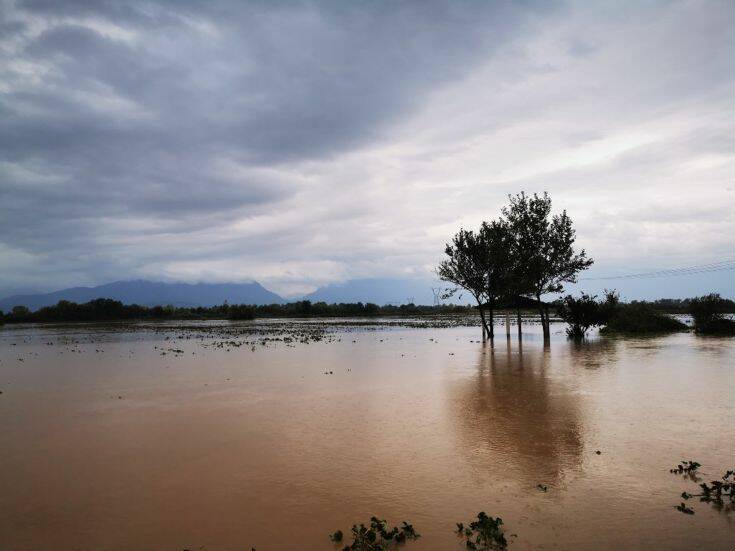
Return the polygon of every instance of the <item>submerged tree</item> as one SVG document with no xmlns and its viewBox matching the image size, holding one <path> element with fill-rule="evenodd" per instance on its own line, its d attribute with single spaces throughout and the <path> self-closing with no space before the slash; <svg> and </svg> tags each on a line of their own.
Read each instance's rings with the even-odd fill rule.
<svg viewBox="0 0 735 551">
<path fill-rule="evenodd" d="M 564 283 L 573 283 L 577 281 L 577 274 L 591 265 L 594 261 L 587 257 L 583 249 L 577 253 L 574 249 L 575 234 L 571 220 L 564 210 L 560 215 L 551 215 L 551 199 L 548 194 L 528 196 L 523 192 L 515 196 L 510 196 L 510 205 L 502 210 L 512 235 L 514 267 L 514 272 L 521 283 L 522 294 L 531 296 L 536 299 L 543 328 L 544 339 L 548 340 L 550 336 L 548 308 L 542 304 L 541 296 L 548 293 L 559 293 L 564 291 Z"/>
<path fill-rule="evenodd" d="M 452 242 L 447 244 L 445 250 L 448 259 L 442 261 L 437 270 L 439 278 L 456 286 L 445 294 L 445 299 L 453 296 L 460 288 L 465 290 L 471 294 L 477 303 L 481 320 L 483 332 L 483 338 L 491 333 L 488 327 L 482 307 L 488 296 L 487 285 L 487 276 L 485 268 L 487 253 L 484 241 L 480 235 L 470 230 L 461 229 L 453 238 Z"/>
<path fill-rule="evenodd" d="M 482 259 L 486 282 L 486 304 L 489 314 L 489 334 L 491 339 L 495 336 L 493 327 L 495 310 L 499 301 L 507 298 L 508 291 L 510 287 L 510 280 L 512 264 L 512 236 L 504 220 L 499 221 L 483 222 L 480 229 L 480 241 L 484 251 L 484 255 Z"/>
<path fill-rule="evenodd" d="M 505 222 L 501 220 L 482 223 L 478 232 L 461 229 L 454 237 L 451 243 L 446 246 L 445 252 L 449 258 L 443 261 L 437 269 L 439 278 L 454 285 L 444 296 L 447 298 L 453 295 L 461 288 L 469 292 L 476 300 L 483 328 L 483 335 L 494 339 L 493 319 L 496 306 L 499 300 L 505 297 L 508 287 L 511 264 L 512 237 Z M 485 316 L 485 307 L 488 307 L 489 321 Z"/>
</svg>

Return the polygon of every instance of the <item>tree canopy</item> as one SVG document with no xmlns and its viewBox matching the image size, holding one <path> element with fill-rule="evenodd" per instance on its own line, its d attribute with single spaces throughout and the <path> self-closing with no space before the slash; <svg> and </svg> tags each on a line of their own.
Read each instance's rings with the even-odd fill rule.
<svg viewBox="0 0 735 551">
<path fill-rule="evenodd" d="M 593 263 L 584 250 L 575 251 L 574 244 L 576 237 L 571 220 L 565 211 L 555 215 L 551 214 L 552 202 L 548 194 L 530 196 L 523 192 L 509 197 L 509 205 L 503 207 L 499 219 L 482 222 L 479 231 L 461 229 L 444 249 L 448 257 L 437 268 L 438 277 L 456 286 L 447 294 L 451 294 L 460 288 L 467 290 L 477 301 L 485 333 L 492 337 L 493 308 L 499 299 L 507 303 L 522 297 L 534 297 L 541 317 L 545 340 L 549 338 L 549 321 L 547 308 L 541 300 L 543 294 L 563 292 L 565 283 L 575 283 L 579 272 L 586 269 Z M 490 325 L 486 323 L 483 306 L 490 309 Z"/>
</svg>

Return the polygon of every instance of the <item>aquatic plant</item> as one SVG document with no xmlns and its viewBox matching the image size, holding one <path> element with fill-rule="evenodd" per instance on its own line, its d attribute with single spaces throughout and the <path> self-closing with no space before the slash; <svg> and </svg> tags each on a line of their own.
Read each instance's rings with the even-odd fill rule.
<svg viewBox="0 0 735 551">
<path fill-rule="evenodd" d="M 702 464 L 692 460 L 687 461 L 683 459 L 674 469 L 670 469 L 670 473 L 681 474 L 694 474 Z"/>
<path fill-rule="evenodd" d="M 712 480 L 709 484 L 705 483 L 699 484 L 700 489 L 700 493 L 692 494 L 685 492 L 681 494 L 682 499 L 687 500 L 697 497 L 703 502 L 712 504 L 717 508 L 729 511 L 735 508 L 735 470 L 727 470 L 720 480 Z M 680 506 L 676 506 L 676 509 L 687 514 L 694 514 L 694 510 L 688 507 L 682 502 Z"/>
<path fill-rule="evenodd" d="M 694 510 L 690 508 L 684 503 L 683 502 L 678 505 L 674 507 L 679 511 L 683 513 L 692 515 L 694 514 Z"/>
<path fill-rule="evenodd" d="M 342 551 L 385 551 L 393 548 L 397 545 L 420 537 L 412 525 L 404 521 L 400 527 L 390 527 L 385 520 L 372 516 L 369 525 L 361 524 L 352 526 L 351 533 L 353 540 L 351 544 L 344 547 Z M 330 540 L 339 544 L 345 536 L 340 529 L 329 536 Z"/>
<path fill-rule="evenodd" d="M 508 542 L 504 534 L 503 527 L 503 520 L 499 517 L 496 518 L 488 516 L 485 512 L 480 512 L 477 516 L 477 520 L 470 522 L 467 527 L 462 523 L 457 523 L 457 534 L 464 538 L 467 549 L 476 550 L 502 550 L 507 548 Z"/>
</svg>

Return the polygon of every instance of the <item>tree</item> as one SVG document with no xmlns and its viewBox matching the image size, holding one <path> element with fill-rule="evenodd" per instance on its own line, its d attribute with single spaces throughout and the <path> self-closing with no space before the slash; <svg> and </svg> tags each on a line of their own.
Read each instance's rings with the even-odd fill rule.
<svg viewBox="0 0 735 551">
<path fill-rule="evenodd" d="M 487 252 L 482 236 L 470 230 L 461 229 L 446 246 L 445 251 L 448 258 L 441 262 L 437 270 L 437 274 L 440 279 L 456 286 L 448 291 L 443 298 L 452 297 L 461 287 L 471 294 L 477 303 L 481 320 L 484 337 L 492 334 L 487 324 L 482 306 L 487 299 L 488 280 L 485 266 L 486 262 Z"/>
<path fill-rule="evenodd" d="M 494 320 L 494 311 L 499 300 L 506 299 L 510 285 L 510 279 L 512 264 L 513 237 L 510 232 L 507 223 L 503 220 L 483 222 L 480 229 L 480 243 L 483 248 L 483 254 L 480 259 L 486 280 L 485 295 L 489 312 L 489 323 L 490 339 L 494 338 L 493 324 Z"/>
<path fill-rule="evenodd" d="M 543 328 L 544 340 L 548 341 L 550 337 L 548 309 L 542 303 L 541 296 L 548 293 L 559 293 L 564 291 L 564 283 L 574 283 L 577 279 L 577 273 L 589 267 L 593 262 L 582 249 L 578 254 L 574 250 L 575 233 L 571 220 L 564 210 L 560 215 L 551 216 L 551 199 L 548 194 L 528 196 L 522 192 L 514 196 L 509 196 L 510 205 L 503 208 L 503 214 L 513 237 L 513 246 L 514 272 L 518 279 L 518 284 L 523 295 L 529 295 L 536 299 Z"/>
</svg>

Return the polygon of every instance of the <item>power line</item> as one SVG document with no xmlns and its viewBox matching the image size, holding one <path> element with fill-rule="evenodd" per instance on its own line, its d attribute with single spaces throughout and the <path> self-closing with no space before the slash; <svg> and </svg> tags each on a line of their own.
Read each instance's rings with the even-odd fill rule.
<svg viewBox="0 0 735 551">
<path fill-rule="evenodd" d="M 608 280 L 629 279 L 637 279 L 667 277 L 679 276 L 733 270 L 735 270 L 735 259 L 693 266 L 674 268 L 648 272 L 602 277 L 580 278 L 580 281 Z"/>
</svg>

